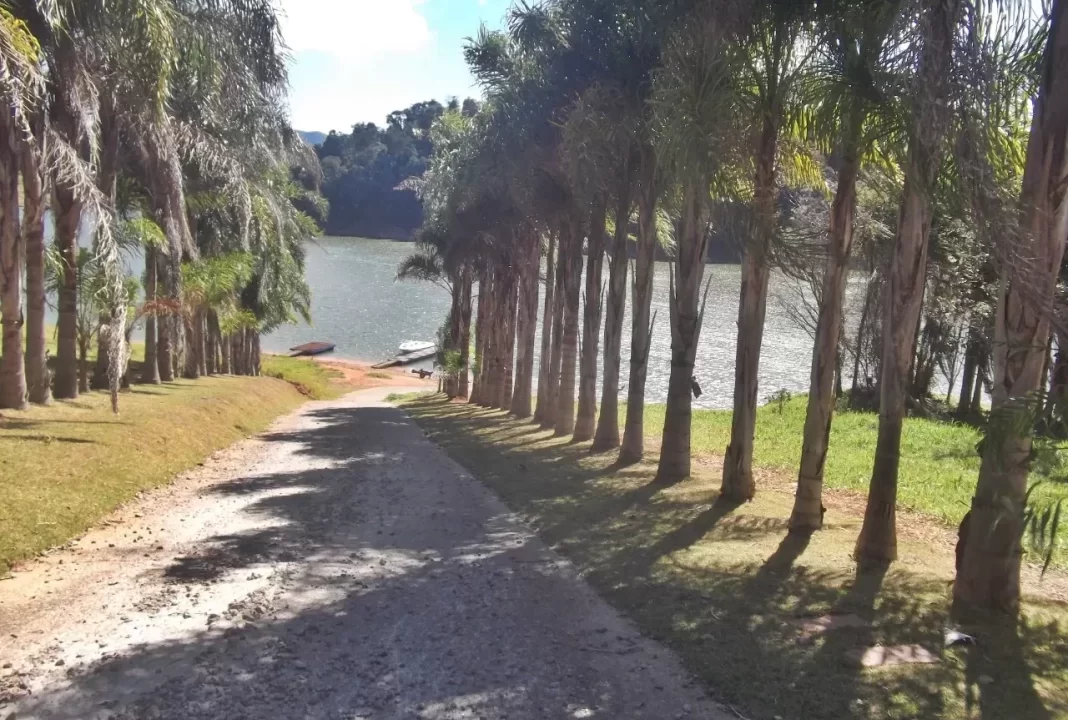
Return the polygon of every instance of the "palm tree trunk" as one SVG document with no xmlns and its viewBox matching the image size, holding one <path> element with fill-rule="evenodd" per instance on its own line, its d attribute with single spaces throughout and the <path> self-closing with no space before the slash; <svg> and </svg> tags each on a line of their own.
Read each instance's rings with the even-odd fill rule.
<svg viewBox="0 0 1068 720">
<path fill-rule="evenodd" d="M 63 275 L 58 292 L 58 345 L 54 395 L 60 399 L 73 399 L 78 397 L 79 388 L 78 333 L 78 231 L 80 223 L 81 203 L 76 197 L 73 190 L 57 179 L 55 183 L 56 244 L 63 263 Z"/>
<path fill-rule="evenodd" d="M 449 316 L 449 333 L 442 351 L 446 353 L 459 352 L 460 338 L 462 284 L 459 276 L 451 277 L 451 287 L 450 298 L 451 302 Z M 459 390 L 459 373 L 457 377 L 445 377 L 443 388 L 446 395 L 450 398 L 455 398 Z"/>
<path fill-rule="evenodd" d="M 632 164 L 628 162 L 626 177 L 621 187 L 615 217 L 615 227 L 609 271 L 608 293 L 604 335 L 603 373 L 600 411 L 596 430 L 591 450 L 597 452 L 617 448 L 620 444 L 619 419 L 619 381 L 620 373 L 622 332 L 625 310 L 628 263 L 627 232 L 630 219 L 632 195 L 631 180 Z"/>
<path fill-rule="evenodd" d="M 85 393 L 89 391 L 89 373 L 88 350 L 90 343 L 90 339 L 84 336 L 79 336 L 78 343 L 78 356 L 79 360 L 78 365 L 78 383 L 80 392 Z"/>
<path fill-rule="evenodd" d="M 523 254 L 519 284 L 519 305 L 516 371 L 515 386 L 511 403 L 511 413 L 521 420 L 530 417 L 532 412 L 533 388 L 533 374 L 539 297 L 540 251 L 540 239 L 534 231 L 528 231 L 523 238 Z"/>
<path fill-rule="evenodd" d="M 189 314 L 184 317 L 185 338 L 186 338 L 184 358 L 183 359 L 183 377 L 187 379 L 198 379 L 200 375 L 199 370 L 200 362 L 197 351 L 196 330 L 196 320 L 198 310 L 188 309 Z"/>
<path fill-rule="evenodd" d="M 496 382 L 498 374 L 499 350 L 497 335 L 497 294 L 500 290 L 500 278 L 496 267 L 490 267 L 486 274 L 486 281 L 480 293 L 479 311 L 485 313 L 482 364 L 480 370 L 480 378 L 481 391 L 478 404 L 491 408 L 500 395 Z"/>
<path fill-rule="evenodd" d="M 823 517 L 822 493 L 824 468 L 836 399 L 835 378 L 840 356 L 839 342 L 844 312 L 844 299 L 854 234 L 854 222 L 856 206 L 856 183 L 860 167 L 859 142 L 863 118 L 854 112 L 849 129 L 850 136 L 847 143 L 830 218 L 827 258 L 820 299 L 811 368 L 810 384 L 797 488 L 790 523 L 791 529 L 804 531 L 821 529 Z"/>
<path fill-rule="evenodd" d="M 162 382 L 171 382 L 175 379 L 174 366 L 174 355 L 175 351 L 174 336 L 175 318 L 173 309 L 168 309 L 166 313 L 157 316 L 157 361 L 159 376 Z M 157 289 L 155 294 L 159 298 L 161 286 L 165 297 L 172 285 L 171 276 L 173 271 L 167 257 L 155 252 Z"/>
<path fill-rule="evenodd" d="M 551 351 L 552 345 L 555 284 L 555 262 L 556 240 L 555 234 L 550 234 L 546 261 L 547 265 L 545 285 L 546 289 L 543 310 L 541 344 L 538 362 L 539 368 L 537 396 L 537 402 L 533 418 L 537 423 L 543 423 L 551 405 L 548 395 L 551 366 Z"/>
<path fill-rule="evenodd" d="M 965 355 L 961 378 L 961 386 L 958 403 L 954 415 L 957 420 L 964 421 L 971 416 L 971 399 L 976 379 L 978 364 L 978 353 L 977 330 L 972 324 L 968 331 L 968 338 L 965 350 Z"/>
<path fill-rule="evenodd" d="M 564 315 L 565 293 L 564 283 L 566 275 L 565 268 L 565 236 L 560 232 L 557 242 L 557 257 L 556 274 L 554 279 L 551 345 L 546 381 L 546 408 L 541 421 L 541 427 L 545 429 L 555 428 L 559 409 L 558 402 L 562 361 L 562 348 L 564 325 L 563 317 Z"/>
<path fill-rule="evenodd" d="M 897 558 L 896 501 L 901 435 L 905 415 L 908 372 L 913 356 L 923 297 L 931 215 L 930 194 L 940 163 L 944 126 L 939 120 L 948 85 L 947 77 L 952 57 L 952 43 L 959 13 L 959 0 L 932 0 L 926 12 L 929 22 L 921 63 L 919 81 L 924 90 L 923 112 L 917 111 L 911 134 L 897 235 L 887 282 L 883 329 L 883 348 L 880 387 L 879 430 L 873 471 L 864 520 L 854 553 L 860 569 L 884 566 Z"/>
<path fill-rule="evenodd" d="M 518 297 L 518 279 L 515 268 L 511 267 L 505 270 L 503 283 L 504 293 L 500 306 L 503 314 L 500 320 L 502 357 L 500 399 L 498 407 L 509 411 L 512 402 L 515 367 L 516 324 Z"/>
<path fill-rule="evenodd" d="M 484 299 L 484 295 L 488 295 L 488 271 L 483 267 L 479 271 L 478 294 L 478 305 L 475 323 L 475 366 L 473 374 L 473 386 L 469 402 L 476 404 L 481 404 L 484 391 L 482 380 L 484 366 L 486 362 L 485 351 L 486 317 L 488 300 Z"/>
<path fill-rule="evenodd" d="M 778 129 L 774 118 L 766 115 L 756 156 L 757 166 L 754 191 L 752 235 L 743 255 L 741 293 L 739 307 L 735 370 L 735 381 L 731 439 L 724 456 L 722 494 L 725 498 L 738 502 L 750 501 L 755 494 L 752 464 L 758 394 L 760 356 L 764 329 L 769 278 L 768 253 L 775 226 L 776 204 L 775 158 L 777 149 Z"/>
<path fill-rule="evenodd" d="M 561 268 L 564 279 L 564 309 L 561 354 L 561 364 L 555 432 L 557 436 L 571 435 L 575 427 L 575 410 L 576 380 L 578 353 L 579 310 L 581 301 L 581 288 L 583 257 L 583 240 L 582 225 L 573 217 L 568 219 L 565 232 L 567 236 L 567 257 L 561 259 Z"/>
<path fill-rule="evenodd" d="M 206 314 L 204 319 L 205 327 L 205 365 L 204 370 L 206 375 L 215 375 L 218 371 L 217 356 L 216 337 L 214 329 L 216 314 L 214 310 L 209 310 Z"/>
<path fill-rule="evenodd" d="M 117 197 L 118 158 L 120 138 L 116 118 L 116 102 L 113 94 L 106 87 L 100 96 L 99 145 L 99 154 L 97 178 L 97 186 L 106 199 L 108 208 L 113 211 Z M 111 326 L 111 307 L 101 312 L 97 334 L 97 358 L 91 385 L 92 389 L 105 389 L 110 387 L 110 365 L 112 357 L 111 346 L 112 342 L 121 342 L 121 338 L 110 333 L 103 328 Z"/>
<path fill-rule="evenodd" d="M 23 270 L 26 252 L 19 222 L 19 165 L 18 142 L 14 120 L 9 109 L 0 114 L 0 294 L 0 315 L 2 319 L 2 358 L 0 362 L 0 409 L 24 409 L 27 405 L 27 383 L 22 334 L 24 318 L 23 301 Z"/>
<path fill-rule="evenodd" d="M 461 311 L 460 334 L 460 361 L 461 369 L 459 381 L 459 396 L 466 398 L 470 395 L 470 344 L 472 301 L 472 280 L 470 268 L 464 268 L 461 275 Z"/>
<path fill-rule="evenodd" d="M 954 583 L 954 600 L 959 606 L 1016 613 L 1020 603 L 1021 538 L 1032 447 L 1030 414 L 1034 392 L 1039 388 L 1054 299 L 1068 231 L 1068 71 L 1068 5 L 1062 0 L 1055 0 L 1051 13 L 1051 26 L 1025 163 L 1021 197 L 1020 234 L 1013 236 L 1012 254 L 1002 266 L 995 326 L 992 417 L 999 419 L 989 424 L 962 562 Z"/>
<path fill-rule="evenodd" d="M 142 369 L 141 382 L 148 384 L 161 384 L 161 377 L 159 367 L 157 336 L 157 316 L 153 305 L 156 300 L 157 292 L 157 250 L 150 246 L 145 248 L 145 303 L 150 306 L 145 318 L 145 361 Z"/>
<path fill-rule="evenodd" d="M 585 288 L 583 335 L 581 350 L 578 406 L 574 431 L 574 441 L 579 442 L 592 439 L 596 429 L 597 372 L 600 328 L 602 315 L 602 283 L 606 217 L 607 208 L 603 200 L 594 204 L 589 226 L 588 259 Z"/>
<path fill-rule="evenodd" d="M 48 404 L 51 400 L 51 383 L 47 362 L 45 268 L 46 245 L 45 240 L 44 215 L 47 202 L 44 197 L 44 178 L 42 174 L 42 157 L 45 139 L 43 115 L 37 114 L 31 120 L 36 143 L 22 142 L 20 147 L 23 185 L 23 232 L 26 250 L 26 287 L 27 303 L 25 364 L 29 401 L 36 404 Z"/>
<path fill-rule="evenodd" d="M 692 386 L 697 348 L 700 336 L 703 307 L 699 307 L 708 233 L 708 214 L 707 203 L 702 196 L 707 195 L 707 181 L 686 184 L 683 211 L 669 300 L 671 313 L 672 359 L 659 465 L 656 480 L 664 484 L 671 484 L 689 477 L 691 472 Z"/>
<path fill-rule="evenodd" d="M 650 146 L 643 149 L 641 174 L 637 187 L 639 211 L 639 236 L 632 291 L 632 335 L 626 421 L 619 459 L 621 463 L 637 463 L 644 456 L 644 404 L 648 359 L 652 335 L 651 302 L 652 298 L 657 240 L 656 209 L 659 193 L 655 185 L 656 166 L 655 153 Z"/>
<path fill-rule="evenodd" d="M 237 374 L 233 369 L 232 358 L 232 341 L 230 335 L 221 335 L 221 329 L 219 329 L 219 341 L 221 353 L 221 359 L 222 373 L 226 375 Z"/>
</svg>

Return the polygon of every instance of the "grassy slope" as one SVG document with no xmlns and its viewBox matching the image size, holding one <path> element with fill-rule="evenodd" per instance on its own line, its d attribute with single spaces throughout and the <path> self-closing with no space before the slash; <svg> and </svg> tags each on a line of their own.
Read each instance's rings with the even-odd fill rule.
<svg viewBox="0 0 1068 720">
<path fill-rule="evenodd" d="M 164 484 L 177 474 L 238 439 L 263 430 L 275 418 L 310 399 L 334 399 L 354 389 L 342 381 L 339 373 L 307 359 L 264 356 L 262 378 L 215 377 L 156 386 L 137 386 L 120 397 L 121 416 L 111 416 L 107 393 L 92 392 L 73 402 L 59 402 L 47 408 L 34 407 L 25 412 L 5 412 L 0 418 L 0 577 L 14 563 L 79 534 L 141 490 Z M 143 362 L 144 345 L 132 345 L 133 363 Z"/>
<path fill-rule="evenodd" d="M 58 402 L 47 408 L 34 407 L 24 412 L 5 412 L 0 420 L 0 575 L 10 564 L 79 534 L 141 490 L 158 486 L 233 441 L 264 429 L 275 417 L 300 405 L 306 399 L 289 383 L 269 378 L 238 378 L 228 377 L 176 382 L 162 386 L 138 386 L 122 396 L 121 416 L 112 416 L 106 393 L 92 392 L 75 401 Z"/>
<path fill-rule="evenodd" d="M 864 670 L 846 658 L 847 651 L 875 644 L 919 643 L 940 655 L 953 569 L 953 534 L 940 524 L 904 511 L 899 517 L 901 560 L 884 576 L 855 577 L 850 557 L 863 512 L 863 499 L 848 490 L 828 491 L 827 528 L 806 541 L 788 537 L 786 523 L 792 503 L 790 475 L 762 469 L 757 500 L 739 508 L 716 502 L 721 467 L 717 458 L 703 458 L 693 479 L 667 490 L 649 483 L 656 470 L 651 461 L 625 469 L 611 465 L 612 456 L 591 456 L 586 449 L 495 413 L 430 398 L 410 400 L 406 407 L 435 440 L 533 522 L 546 540 L 566 555 L 608 600 L 629 614 L 646 632 L 674 647 L 715 696 L 750 718 L 1068 718 L 1068 638 L 1061 629 L 1068 620 L 1068 580 L 1058 570 L 1039 586 L 1034 571 L 1028 570 L 1024 621 L 1018 626 L 975 625 L 979 647 L 945 652 L 940 664 Z M 958 492 L 921 487 L 969 468 L 970 457 L 960 452 L 974 443 L 970 430 L 910 423 L 907 442 L 910 459 L 902 474 L 917 478 L 905 501 L 936 513 L 953 511 Z M 871 460 L 869 416 L 842 416 L 828 468 L 834 486 L 849 487 L 866 480 Z M 758 462 L 789 466 L 800 433 L 789 408 L 778 421 L 762 410 L 757 447 Z M 851 612 L 871 621 L 870 628 L 841 628 L 807 639 L 797 625 L 799 616 Z M 695 419 L 695 449 L 722 451 L 730 420 L 723 413 L 700 413 Z M 659 427 L 658 409 L 650 409 L 648 428 Z"/>
</svg>

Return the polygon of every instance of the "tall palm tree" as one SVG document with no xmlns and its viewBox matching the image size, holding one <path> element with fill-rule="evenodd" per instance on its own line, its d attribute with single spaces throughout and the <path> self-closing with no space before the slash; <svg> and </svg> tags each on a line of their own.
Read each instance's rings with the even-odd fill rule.
<svg viewBox="0 0 1068 720">
<path fill-rule="evenodd" d="M 979 477 L 954 587 L 954 599 L 961 606 L 1015 613 L 1020 601 L 1021 536 L 1023 532 L 1027 485 L 1032 448 L 1031 430 L 1037 413 L 1034 395 L 1044 384 L 1043 374 L 1058 276 L 1063 260 L 1068 222 L 1068 32 L 1068 3 L 1057 0 L 1051 5 L 1049 28 L 1027 149 L 1016 227 L 1003 238 L 1000 284 L 995 321 L 991 419 L 984 442 Z"/>
<path fill-rule="evenodd" d="M 741 95 L 747 106 L 746 116 L 751 121 L 753 181 L 750 229 L 744 244 L 735 367 L 735 378 L 731 438 L 724 457 L 722 492 L 725 497 L 738 501 L 750 500 L 755 493 L 752 465 L 758 390 L 759 363 L 763 337 L 770 269 L 770 250 L 776 227 L 780 138 L 783 127 L 795 110 L 797 83 L 805 69 L 810 52 L 798 40 L 807 21 L 808 6 L 786 1 L 768 0 L 755 5 L 751 27 L 742 30 L 750 43 L 751 55 L 741 65 L 740 86 L 745 90 Z"/>
<path fill-rule="evenodd" d="M 902 426 L 904 420 L 908 373 L 913 356 L 924 285 L 931 215 L 931 197 L 943 154 L 947 119 L 946 107 L 953 56 L 953 43 L 962 10 L 959 0 L 924 0 L 916 23 L 920 36 L 915 44 L 919 52 L 913 84 L 908 150 L 905 165 L 905 181 L 884 306 L 879 425 L 875 459 L 863 526 L 855 548 L 855 555 L 861 568 L 884 565 L 896 558 L 896 497 Z"/>
<path fill-rule="evenodd" d="M 5 67 L 0 83 L 0 99 L 11 108 L 0 119 L 0 315 L 2 319 L 2 359 L 0 363 L 0 409 L 23 409 L 27 403 L 27 383 L 23 349 L 23 269 L 27 251 L 19 222 L 19 137 L 28 134 L 30 106 L 37 103 L 40 85 L 39 46 L 26 25 L 4 8 L 0 13 L 0 62 Z"/>
<path fill-rule="evenodd" d="M 657 480 L 669 484 L 690 476 L 691 458 L 692 382 L 704 308 L 701 293 L 714 197 L 723 198 L 725 180 L 737 176 L 740 158 L 734 157 L 737 134 L 734 77 L 737 58 L 731 50 L 727 30 L 716 8 L 709 7 L 688 16 L 665 50 L 663 67 L 657 74 L 653 99 L 655 108 L 654 125 L 662 170 L 678 190 L 678 220 L 669 300 L 671 335 L 671 368 Z"/>
<path fill-rule="evenodd" d="M 813 126 L 825 150 L 838 155 L 837 184 L 829 218 L 825 266 L 820 287 L 809 390 L 797 489 L 789 526 L 802 531 L 820 529 L 823 519 L 822 489 L 824 467 L 835 402 L 834 381 L 844 309 L 844 298 L 854 237 L 858 179 L 863 159 L 886 129 L 878 110 L 886 114 L 890 102 L 883 78 L 888 61 L 884 56 L 893 26 L 899 15 L 899 3 L 833 0 L 822 5 L 818 26 L 820 54 L 806 92 L 816 110 Z"/>
</svg>

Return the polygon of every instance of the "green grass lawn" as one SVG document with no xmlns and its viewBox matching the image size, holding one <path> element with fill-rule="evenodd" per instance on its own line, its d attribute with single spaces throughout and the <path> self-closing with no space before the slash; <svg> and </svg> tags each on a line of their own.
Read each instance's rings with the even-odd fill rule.
<svg viewBox="0 0 1068 720">
<path fill-rule="evenodd" d="M 968 510 L 978 474 L 979 462 L 976 446 L 982 435 L 972 426 L 908 417 L 903 430 L 898 491 L 899 506 L 921 511 L 956 526 Z M 873 466 L 879 418 L 875 413 L 840 412 L 834 418 L 825 468 L 826 487 L 851 490 L 866 494 Z M 772 471 L 786 481 L 795 482 L 800 456 L 807 397 L 798 395 L 781 406 L 773 403 L 758 409 L 753 464 Z M 696 410 L 693 415 L 692 448 L 696 455 L 723 455 L 730 440 L 731 411 Z M 1044 481 L 1032 496 L 1038 503 L 1068 497 L 1068 480 L 1058 467 L 1049 475 L 1036 475 L 1035 479 Z M 664 405 L 646 407 L 645 427 L 656 435 L 650 439 L 656 449 L 664 419 Z"/>
<path fill-rule="evenodd" d="M 0 575 L 16 562 L 80 534 L 139 491 L 165 484 L 180 472 L 204 460 L 211 453 L 239 439 L 263 430 L 274 418 L 299 406 L 306 399 L 291 384 L 271 378 L 214 377 L 155 386 L 137 386 L 122 395 L 120 416 L 112 416 L 106 392 L 85 393 L 76 401 L 59 401 L 48 407 L 33 407 L 23 412 L 5 411 L 0 419 Z"/>
<path fill-rule="evenodd" d="M 1068 717 L 1068 577 L 1058 568 L 1041 580 L 1033 566 L 1024 570 L 1024 610 L 1019 623 L 987 622 L 964 627 L 980 640 L 975 646 L 943 651 L 941 634 L 948 623 L 955 533 L 936 518 L 959 519 L 960 475 L 975 477 L 974 430 L 919 421 L 908 422 L 902 480 L 910 486 L 905 501 L 931 514 L 899 513 L 899 559 L 887 573 L 857 576 L 850 555 L 862 521 L 863 495 L 850 490 L 865 485 L 873 451 L 872 415 L 843 415 L 838 419 L 828 471 L 829 489 L 825 530 L 808 537 L 790 536 L 787 524 L 793 500 L 791 482 L 804 406 L 760 410 L 756 462 L 785 469 L 759 472 L 757 499 L 739 507 L 718 500 L 721 467 L 714 456 L 725 448 L 729 414 L 703 411 L 695 417 L 695 450 L 704 456 L 690 479 L 671 488 L 654 485 L 655 449 L 643 464 L 617 467 L 614 454 L 590 455 L 587 444 L 575 444 L 498 412 L 444 401 L 440 396 L 406 397 L 403 405 L 432 439 L 497 493 L 575 567 L 610 602 L 632 618 L 645 633 L 671 646 L 733 717 L 767 720 L 838 720 L 845 718 L 1032 720 Z M 939 659 L 933 664 L 863 669 L 848 653 L 876 645 L 920 645 Z M 861 622 L 820 633 L 803 629 L 805 617 L 852 614 Z M 650 408 L 646 427 L 659 429 L 662 409 Z"/>
</svg>

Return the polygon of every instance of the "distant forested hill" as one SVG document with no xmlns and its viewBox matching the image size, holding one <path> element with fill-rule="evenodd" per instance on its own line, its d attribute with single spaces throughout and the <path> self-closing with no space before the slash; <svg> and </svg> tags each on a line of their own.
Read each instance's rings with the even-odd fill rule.
<svg viewBox="0 0 1068 720">
<path fill-rule="evenodd" d="M 298 135 L 307 143 L 313 147 L 322 143 L 327 137 L 326 133 L 318 131 L 297 131 Z"/>
<path fill-rule="evenodd" d="M 324 174 L 323 194 L 330 202 L 330 211 L 325 230 L 330 235 L 353 236 L 410 240 L 423 221 L 422 205 L 413 191 L 396 189 L 406 178 L 423 176 L 432 150 L 429 131 L 434 122 L 447 108 L 433 99 L 389 114 L 384 128 L 372 123 L 356 124 L 348 135 L 331 131 L 316 148 Z M 477 101 L 469 99 L 462 104 L 463 113 L 474 115 L 478 109 Z M 460 109 L 459 101 L 451 100 L 448 107 Z"/>
</svg>

